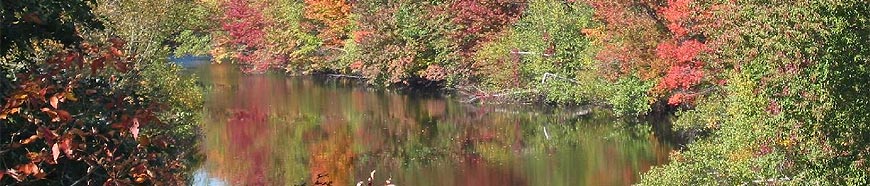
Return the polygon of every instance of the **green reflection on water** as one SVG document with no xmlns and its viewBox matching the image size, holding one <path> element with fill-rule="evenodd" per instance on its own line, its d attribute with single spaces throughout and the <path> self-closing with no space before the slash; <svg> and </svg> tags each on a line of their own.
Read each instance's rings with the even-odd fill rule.
<svg viewBox="0 0 870 186">
<path fill-rule="evenodd" d="M 665 163 L 670 148 L 660 143 L 645 126 L 626 123 L 603 111 L 595 111 L 585 116 L 572 116 L 571 112 L 527 107 L 495 105 L 474 106 L 435 96 L 407 95 L 369 89 L 352 81 L 329 79 L 286 77 L 282 74 L 242 75 L 229 65 L 207 65 L 196 70 L 206 86 L 212 87 L 206 98 L 203 148 L 207 158 L 202 169 L 215 178 L 233 185 L 285 185 L 327 183 L 334 185 L 351 185 L 368 178 L 371 171 L 376 170 L 375 180 L 378 185 L 388 178 L 399 185 L 626 185 L 636 182 L 639 174 L 654 165 Z"/>
</svg>

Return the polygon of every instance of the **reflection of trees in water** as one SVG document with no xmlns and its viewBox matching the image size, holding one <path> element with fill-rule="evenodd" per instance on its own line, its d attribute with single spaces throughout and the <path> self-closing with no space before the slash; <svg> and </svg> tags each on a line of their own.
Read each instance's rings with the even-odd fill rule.
<svg viewBox="0 0 870 186">
<path fill-rule="evenodd" d="M 392 176 L 395 183 L 403 185 L 535 185 L 548 184 L 565 185 L 588 184 L 621 185 L 633 183 L 639 172 L 666 159 L 667 151 L 648 135 L 648 131 L 632 129 L 631 125 L 619 124 L 607 114 L 594 112 L 590 116 L 570 117 L 542 113 L 494 111 L 511 109 L 498 106 L 470 109 L 460 103 L 434 98 L 366 91 L 362 88 L 331 84 L 324 86 L 322 82 L 261 75 L 242 77 L 240 82 L 217 78 L 212 81 L 239 85 L 228 92 L 211 94 L 213 103 L 209 103 L 209 122 L 206 128 L 207 136 L 224 136 L 208 142 L 209 160 L 223 179 L 237 181 L 242 185 L 275 184 L 281 185 L 332 181 L 332 185 L 349 185 L 367 178 L 371 170 L 378 170 L 377 184 Z M 230 75 L 222 75 L 228 78 L 237 78 Z"/>
<path fill-rule="evenodd" d="M 353 163 L 354 153 L 352 150 L 353 141 L 352 136 L 347 128 L 347 125 L 339 120 L 333 119 L 327 119 L 320 125 L 324 127 L 315 130 L 309 131 L 304 140 L 308 141 L 308 148 L 310 159 L 308 164 L 311 175 L 310 180 L 313 182 L 324 182 L 333 185 L 352 185 L 351 171 L 353 171 Z"/>
</svg>

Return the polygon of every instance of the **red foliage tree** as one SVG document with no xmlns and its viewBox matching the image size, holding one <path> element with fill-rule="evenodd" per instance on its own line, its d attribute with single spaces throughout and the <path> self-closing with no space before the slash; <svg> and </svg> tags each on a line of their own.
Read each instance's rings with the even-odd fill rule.
<svg viewBox="0 0 870 186">
<path fill-rule="evenodd" d="M 665 33 L 659 27 L 660 22 L 654 16 L 654 4 L 636 0 L 586 0 L 588 4 L 595 9 L 595 17 L 606 25 L 598 30 L 588 30 L 584 32 L 587 36 L 594 37 L 602 42 L 604 48 L 595 56 L 598 60 L 600 72 L 609 79 L 614 80 L 622 76 L 635 75 L 645 80 L 655 79 L 665 67 L 658 63 L 655 54 L 655 48 Z"/>
<path fill-rule="evenodd" d="M 660 6 L 654 2 L 635 0 L 619 0 L 613 1 L 589 0 L 588 3 L 596 9 L 596 16 L 607 25 L 600 39 L 605 41 L 604 49 L 596 56 L 601 62 L 601 72 L 611 79 L 615 79 L 624 76 L 635 75 L 646 81 L 658 81 L 657 85 L 650 91 L 667 99 L 668 104 L 674 105 L 691 104 L 693 99 L 698 96 L 704 82 L 711 81 L 709 67 L 699 57 L 709 50 L 704 39 L 706 34 L 694 27 L 701 25 L 706 26 L 714 24 L 712 19 L 704 19 L 708 14 L 702 13 L 702 7 L 691 6 L 694 2 L 690 0 L 668 0 L 664 6 Z"/>
<path fill-rule="evenodd" d="M 452 22 L 463 27 L 455 33 L 453 37 L 457 39 L 460 47 L 461 53 L 466 56 L 470 55 L 472 50 L 479 45 L 490 40 L 505 27 L 517 21 L 525 8 L 526 3 L 522 1 L 504 0 L 460 0 L 454 2 L 450 7 L 451 11 L 455 16 Z"/>
<path fill-rule="evenodd" d="M 245 0 L 230 0 L 223 3 L 224 10 L 224 14 L 221 20 L 223 29 L 229 34 L 233 48 L 238 48 L 238 55 L 235 57 L 242 63 L 248 65 L 243 70 L 246 72 L 261 72 L 268 69 L 271 65 L 280 62 L 282 58 L 276 56 L 271 53 L 264 39 L 265 33 L 264 29 L 268 24 L 265 20 L 261 11 L 256 3 Z"/>
<path fill-rule="evenodd" d="M 697 92 L 696 86 L 700 84 L 705 78 L 704 67 L 704 63 L 698 59 L 699 54 L 703 53 L 706 49 L 706 44 L 699 40 L 698 36 L 690 35 L 690 29 L 686 28 L 691 20 L 692 9 L 689 7 L 692 0 L 669 0 L 667 6 L 659 8 L 659 15 L 663 18 L 671 37 L 659 44 L 656 50 L 656 55 L 669 67 L 663 78 L 658 84 L 657 88 L 665 92 L 671 92 L 672 96 L 668 100 L 668 104 L 675 105 L 686 103 L 691 103 Z"/>
</svg>

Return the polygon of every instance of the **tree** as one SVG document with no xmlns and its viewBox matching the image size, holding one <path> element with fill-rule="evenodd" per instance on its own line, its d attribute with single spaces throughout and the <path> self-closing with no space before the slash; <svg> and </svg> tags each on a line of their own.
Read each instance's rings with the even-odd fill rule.
<svg viewBox="0 0 870 186">
<path fill-rule="evenodd" d="M 266 44 L 265 37 L 266 34 L 264 30 L 268 24 L 265 20 L 259 4 L 246 0 L 230 0 L 223 3 L 224 10 L 224 14 L 221 18 L 222 26 L 223 30 L 227 32 L 230 40 L 228 47 L 237 51 L 235 58 L 241 63 L 247 65 L 242 69 L 247 72 L 262 72 L 269 69 L 273 64 L 280 64 L 284 58 L 273 53 Z"/>
</svg>

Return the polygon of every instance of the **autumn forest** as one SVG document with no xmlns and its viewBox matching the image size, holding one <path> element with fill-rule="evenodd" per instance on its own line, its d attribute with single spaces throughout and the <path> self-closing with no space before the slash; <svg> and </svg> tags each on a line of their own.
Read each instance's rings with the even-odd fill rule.
<svg viewBox="0 0 870 186">
<path fill-rule="evenodd" d="M 0 0 L 0 185 L 634 185 L 870 185 L 870 89 L 870 1 L 855 0 L 234 0 Z"/>
</svg>

